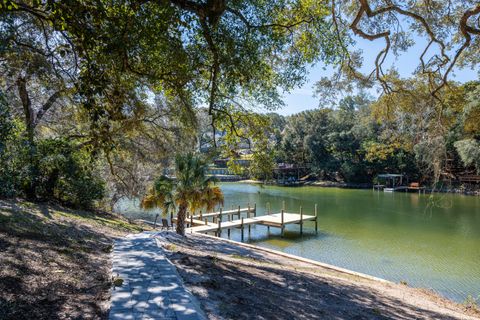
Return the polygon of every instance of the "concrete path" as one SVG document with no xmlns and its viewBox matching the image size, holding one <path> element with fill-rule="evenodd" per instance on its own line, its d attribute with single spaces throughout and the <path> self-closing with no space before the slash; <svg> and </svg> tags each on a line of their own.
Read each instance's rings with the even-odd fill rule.
<svg viewBox="0 0 480 320">
<path fill-rule="evenodd" d="M 109 319 L 135 320 L 161 319 L 196 320 L 205 318 L 199 307 L 198 303 L 195 299 L 184 287 L 175 267 L 165 256 L 162 248 L 158 246 L 156 241 L 153 237 L 155 233 L 145 232 L 135 235 L 131 235 L 119 240 L 115 241 L 113 253 L 113 266 L 112 275 L 123 279 L 123 285 L 112 288 L 111 305 Z"/>
</svg>

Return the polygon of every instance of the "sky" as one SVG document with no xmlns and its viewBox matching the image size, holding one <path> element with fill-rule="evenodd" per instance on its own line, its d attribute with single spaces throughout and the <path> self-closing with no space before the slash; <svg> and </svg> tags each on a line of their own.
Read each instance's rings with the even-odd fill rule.
<svg viewBox="0 0 480 320">
<path fill-rule="evenodd" d="M 276 111 L 278 113 L 284 115 L 290 115 L 305 110 L 317 108 L 321 103 L 320 98 L 313 96 L 314 92 L 313 87 L 315 83 L 322 77 L 333 75 L 333 68 L 324 65 L 320 63 L 310 67 L 306 82 L 301 87 L 284 94 L 285 107 Z M 420 38 L 415 39 L 416 44 L 396 59 L 390 51 L 389 57 L 386 61 L 384 69 L 387 70 L 393 63 L 402 77 L 407 77 L 411 75 L 420 62 L 419 58 L 427 40 Z M 383 49 L 384 43 L 382 40 L 370 41 L 357 38 L 357 43 L 355 48 L 363 50 L 364 64 L 361 70 L 369 73 L 373 68 L 374 64 L 374 60 L 379 51 Z M 454 68 L 450 76 L 450 80 L 458 81 L 462 83 L 480 79 L 478 70 Z M 376 91 L 372 91 L 371 94 L 376 95 Z M 432 48 L 430 54 L 436 49 Z"/>
</svg>

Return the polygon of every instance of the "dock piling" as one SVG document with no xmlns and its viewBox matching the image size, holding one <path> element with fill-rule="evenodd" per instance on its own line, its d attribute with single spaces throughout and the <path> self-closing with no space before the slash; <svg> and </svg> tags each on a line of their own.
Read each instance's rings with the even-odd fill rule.
<svg viewBox="0 0 480 320">
<path fill-rule="evenodd" d="M 244 239 L 244 219 L 242 216 L 241 221 L 241 240 L 243 243 Z"/>
<path fill-rule="evenodd" d="M 318 233 L 318 224 L 317 209 L 317 204 L 315 204 L 315 211 L 314 209 L 315 217 L 315 232 Z"/>
<path fill-rule="evenodd" d="M 222 214 L 222 208 L 220 208 L 220 214 L 218 218 L 218 237 L 221 237 L 221 230 Z"/>
<path fill-rule="evenodd" d="M 270 215 L 271 211 L 271 207 L 270 202 L 267 202 L 267 215 Z M 267 226 L 268 233 L 270 230 L 270 226 Z"/>
<path fill-rule="evenodd" d="M 256 213 L 257 209 L 256 202 L 254 205 L 254 209 L 253 214 L 254 212 L 254 217 L 256 217 Z"/>
<path fill-rule="evenodd" d="M 284 211 L 282 208 L 281 215 L 281 237 L 285 236 L 284 235 Z"/>
<path fill-rule="evenodd" d="M 250 218 L 251 216 L 251 211 L 250 204 L 248 204 L 247 214 L 247 218 Z M 251 226 L 249 223 L 248 228 L 248 232 L 250 236 L 251 230 Z"/>
<path fill-rule="evenodd" d="M 300 208 L 300 235 L 303 235 L 303 210 L 301 205 Z"/>
</svg>

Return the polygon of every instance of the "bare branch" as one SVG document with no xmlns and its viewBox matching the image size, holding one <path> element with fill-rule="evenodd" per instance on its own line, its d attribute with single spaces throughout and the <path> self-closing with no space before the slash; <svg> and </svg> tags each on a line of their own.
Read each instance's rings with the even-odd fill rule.
<svg viewBox="0 0 480 320">
<path fill-rule="evenodd" d="M 59 90 L 52 94 L 45 103 L 36 114 L 35 119 L 33 123 L 34 127 L 37 125 L 44 115 L 53 105 L 61 95 L 62 93 L 63 92 Z"/>
</svg>

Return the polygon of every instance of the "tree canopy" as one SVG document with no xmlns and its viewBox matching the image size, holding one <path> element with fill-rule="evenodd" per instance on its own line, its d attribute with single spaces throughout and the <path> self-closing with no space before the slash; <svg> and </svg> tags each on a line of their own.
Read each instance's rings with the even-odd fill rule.
<svg viewBox="0 0 480 320">
<path fill-rule="evenodd" d="M 362 163 L 364 159 L 383 162 L 393 152 L 418 150 L 417 158 L 433 163 L 424 150 L 436 150 L 435 159 L 443 159 L 445 151 L 457 146 L 468 163 L 472 163 L 470 145 L 478 139 L 478 85 L 460 85 L 449 81 L 449 76 L 457 66 L 477 67 L 479 62 L 480 6 L 475 0 L 449 1 L 346 1 L 283 0 L 279 1 L 171 0 L 164 1 L 42 0 L 19 1 L 5 0 L 0 3 L 0 88 L 5 106 L 2 117 L 2 141 L 15 141 L 1 157 L 16 176 L 30 177 L 15 187 L 23 194 L 33 197 L 39 196 L 43 166 L 40 155 L 43 145 L 58 146 L 62 156 L 70 156 L 68 148 L 85 155 L 78 158 L 90 166 L 96 163 L 113 203 L 122 196 L 139 196 L 152 175 L 172 162 L 172 154 L 186 152 L 208 140 L 207 145 L 218 148 L 226 157 L 235 158 L 241 146 L 248 145 L 254 152 L 252 174 L 266 177 L 276 161 L 287 155 L 297 163 L 315 163 L 315 171 L 327 173 L 342 167 L 346 175 L 354 177 L 363 169 L 346 163 Z M 294 116 L 287 121 L 257 112 L 275 110 L 283 105 L 282 94 L 305 82 L 308 67 L 316 63 L 331 65 L 338 71 L 333 78 L 318 80 L 317 89 L 324 105 L 331 97 L 337 109 L 316 111 Z M 426 38 L 425 48 L 420 57 L 414 78 L 402 79 L 390 61 Z M 386 47 L 377 54 L 372 72 L 362 73 L 363 56 L 355 47 L 358 37 L 371 41 L 383 41 Z M 361 116 L 367 103 L 356 96 L 341 100 L 338 93 L 376 85 L 383 89 L 380 98 L 367 108 L 375 120 Z M 364 137 L 379 130 L 388 138 L 371 140 Z M 210 126 L 209 132 L 198 133 L 204 123 Z M 57 163 L 62 170 L 73 170 Z M 358 129 L 362 123 L 368 130 Z M 285 125 L 285 133 L 278 128 Z"/>
</svg>

